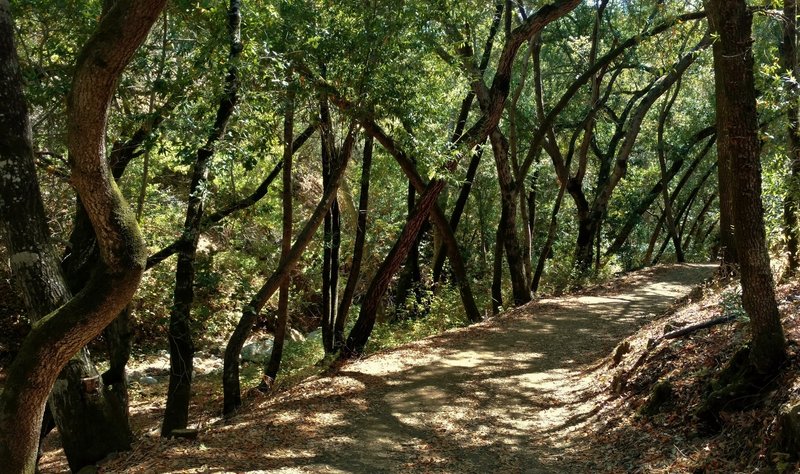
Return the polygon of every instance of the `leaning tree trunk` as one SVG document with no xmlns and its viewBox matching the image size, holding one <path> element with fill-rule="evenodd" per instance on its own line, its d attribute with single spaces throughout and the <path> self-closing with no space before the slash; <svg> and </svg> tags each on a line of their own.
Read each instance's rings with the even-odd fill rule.
<svg viewBox="0 0 800 474">
<path fill-rule="evenodd" d="M 706 3 L 710 24 L 720 37 L 714 45 L 714 59 L 716 95 L 716 113 L 720 138 L 718 142 L 720 166 L 735 171 L 730 181 L 722 181 L 733 198 L 736 249 L 741 269 L 742 303 L 751 320 L 752 340 L 750 348 L 750 361 L 759 374 L 766 375 L 775 373 L 786 358 L 786 343 L 774 294 L 772 276 L 766 242 L 761 195 L 760 145 L 758 131 L 751 31 L 752 15 L 744 0 L 710 0 Z"/>
<path fill-rule="evenodd" d="M 534 274 L 532 279 L 531 288 L 531 292 L 535 294 L 538 290 L 540 282 L 545 266 L 546 260 L 551 252 L 556 236 L 558 215 L 565 191 L 566 186 L 562 183 L 552 209 L 550 221 L 548 228 L 547 238 L 539 256 Z"/>
<path fill-rule="evenodd" d="M 693 188 L 683 203 L 679 207 L 675 217 L 676 221 L 680 220 L 689 213 L 692 205 L 708 179 L 709 179 L 717 166 L 715 162 L 699 179 L 697 183 Z M 667 237 L 662 244 L 653 261 L 653 264 L 656 264 L 666 249 L 671 239 L 668 234 Z M 666 214 L 663 212 L 658 225 L 662 227 L 666 219 Z M 671 202 L 671 204 L 674 204 L 678 196 L 676 192 L 673 192 Z"/>
<path fill-rule="evenodd" d="M 421 244 L 423 234 L 425 233 L 425 224 L 416 237 L 411 247 L 408 252 L 405 263 L 398 279 L 395 296 L 395 305 L 396 313 L 409 310 L 406 304 L 409 296 L 412 292 L 418 304 L 420 299 L 419 289 L 419 285 L 421 281 L 420 260 L 420 252 L 419 248 Z M 407 194 L 407 207 L 409 219 L 413 212 L 415 203 L 416 193 L 413 185 L 409 183 Z"/>
<path fill-rule="evenodd" d="M 607 257 L 618 253 L 626 242 L 630 234 L 653 203 L 661 193 L 664 186 L 668 186 L 670 181 L 675 177 L 682 167 L 684 162 L 684 157 L 694 146 L 705 138 L 711 137 L 691 163 L 675 187 L 673 194 L 680 191 L 699 166 L 701 162 L 711 149 L 716 140 L 716 128 L 712 126 L 704 129 L 696 133 L 686 146 L 681 149 L 668 170 L 666 183 L 663 178 L 656 183 L 641 200 L 636 208 L 632 209 L 605 254 Z"/>
<path fill-rule="evenodd" d="M 241 404 L 241 395 L 239 375 L 239 357 L 243 346 L 262 308 L 299 262 L 300 258 L 322 222 L 324 217 L 334 200 L 351 154 L 352 138 L 351 133 L 350 140 L 345 140 L 344 151 L 340 154 L 341 162 L 337 163 L 329 184 L 313 213 L 300 232 L 285 259 L 277 268 L 245 307 L 238 323 L 226 346 L 223 371 L 223 393 L 224 397 L 223 414 L 229 417 Z"/>
<path fill-rule="evenodd" d="M 241 0 L 231 0 L 227 14 L 230 45 L 228 70 L 225 81 L 225 92 L 219 103 L 212 131 L 204 146 L 198 150 L 194 165 L 182 238 L 179 245 L 173 304 L 171 312 L 168 333 L 170 353 L 170 377 L 161 435 L 168 438 L 174 430 L 187 428 L 193 370 L 194 346 L 191 327 L 191 308 L 194 300 L 195 266 L 196 253 L 204 214 L 209 168 L 218 141 L 222 139 L 238 100 L 239 78 L 236 62 L 242 50 L 240 29 L 241 19 Z"/>
<path fill-rule="evenodd" d="M 138 286 L 145 265 L 146 249 L 134 217 L 114 183 L 105 161 L 105 128 L 109 106 L 122 72 L 165 5 L 165 0 L 118 0 L 100 20 L 100 25 L 80 51 L 67 104 L 67 145 L 70 159 L 71 181 L 88 212 L 96 234 L 102 261 L 83 291 L 35 324 L 8 370 L 5 387 L 0 396 L 0 462 L 5 472 L 16 473 L 34 473 L 39 432 L 46 399 L 60 372 L 74 354 L 103 330 L 129 302 Z M 0 48 L 1 105 L 4 117 L 7 110 L 23 111 L 17 117 L 26 131 L 1 148 L 10 150 L 21 167 L 12 167 L 0 174 L 3 190 L 26 186 L 28 191 L 38 189 L 34 174 L 26 107 L 22 92 L 22 82 L 13 41 L 13 25 L 7 0 L 0 0 L 0 39 L 6 47 Z M 21 264 L 45 265 L 46 261 L 33 252 L 23 251 L 11 254 Z M 59 272 L 50 258 L 48 276 Z M 91 392 L 93 383 L 89 379 L 86 390 Z M 6 157 L 2 162 L 8 167 L 11 163 Z M 42 224 L 30 220 L 31 227 Z M 26 169 L 28 174 L 16 175 Z"/>
<path fill-rule="evenodd" d="M 707 214 L 717 197 L 716 193 L 711 193 L 703 204 L 703 206 L 696 216 L 686 235 L 683 245 L 684 249 L 688 249 L 691 248 L 692 243 L 696 241 L 700 236 L 701 228 L 702 228 Z"/>
<path fill-rule="evenodd" d="M 445 180 L 437 179 L 431 181 L 425 191 L 417 201 L 414 211 L 410 216 L 397 240 L 376 273 L 365 295 L 358 318 L 346 341 L 344 349 L 341 354 L 342 358 L 351 358 L 362 354 L 376 321 L 378 306 L 395 273 L 406 258 L 409 251 L 427 218 L 432 207 L 445 184 Z"/>
<path fill-rule="evenodd" d="M 483 152 L 483 147 L 480 147 L 473 152 L 464 181 L 461 188 L 449 220 L 450 227 L 455 234 L 458 227 L 461 217 L 466 206 Z M 441 276 L 446 256 L 444 249 L 440 249 L 434 256 L 433 275 L 433 280 L 436 284 L 441 280 Z"/>
<path fill-rule="evenodd" d="M 483 153 L 483 146 L 479 146 L 472 154 L 466 177 L 461 189 L 449 221 L 452 232 L 455 233 L 470 193 L 475 175 Z M 505 6 L 503 1 L 497 1 L 495 8 L 495 13 L 477 70 L 482 76 L 488 65 Z M 461 108 L 450 143 L 454 143 L 463 133 L 475 96 L 475 92 L 470 90 L 462 101 Z M 437 284 L 440 280 L 446 254 L 440 250 L 434 255 L 433 274 L 433 281 Z"/>
</svg>

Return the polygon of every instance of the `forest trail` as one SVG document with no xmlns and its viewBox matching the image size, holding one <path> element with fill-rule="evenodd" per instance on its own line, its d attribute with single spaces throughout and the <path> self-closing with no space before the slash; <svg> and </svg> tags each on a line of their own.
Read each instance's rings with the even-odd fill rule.
<svg viewBox="0 0 800 474">
<path fill-rule="evenodd" d="M 539 300 L 484 323 L 447 333 L 348 364 L 334 377 L 316 377 L 274 397 L 250 396 L 243 411 L 231 423 L 213 422 L 203 426 L 200 442 L 166 441 L 145 437 L 132 453 L 125 453 L 103 466 L 103 472 L 255 472 L 447 472 L 470 473 L 503 472 L 581 472 L 579 460 L 593 454 L 585 436 L 592 430 L 592 417 L 600 408 L 594 396 L 609 388 L 593 374 L 622 338 L 628 336 L 712 274 L 715 265 L 669 265 L 641 271 L 584 295 Z"/>
</svg>

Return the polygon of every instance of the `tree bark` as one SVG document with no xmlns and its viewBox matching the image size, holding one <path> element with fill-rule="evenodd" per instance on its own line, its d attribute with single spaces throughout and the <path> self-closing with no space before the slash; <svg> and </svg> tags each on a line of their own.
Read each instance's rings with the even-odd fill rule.
<svg viewBox="0 0 800 474">
<path fill-rule="evenodd" d="M 3 229 L 4 245 L 11 256 L 10 261 L 14 281 L 23 298 L 31 323 L 35 324 L 51 312 L 71 299 L 73 295 L 66 283 L 51 237 L 36 175 L 32 139 L 27 108 L 22 89 L 22 82 L 13 41 L 13 24 L 8 6 L 0 1 L 0 83 L 3 90 L 0 94 L 0 103 L 5 104 L 0 111 L 0 176 L 0 219 Z M 127 419 L 127 405 L 124 400 L 118 400 L 116 392 L 101 378 L 90 359 L 88 351 L 84 348 L 71 359 L 60 373 L 49 397 L 50 415 L 58 428 L 70 468 L 75 471 L 104 457 L 111 452 L 129 449 L 133 437 Z M 90 392 L 84 389 L 82 379 L 97 382 Z M 40 436 L 46 435 L 49 430 L 44 428 Z"/>
<path fill-rule="evenodd" d="M 490 139 L 496 162 L 501 195 L 501 211 L 500 228 L 503 234 L 503 240 L 506 258 L 508 263 L 512 286 L 512 291 L 514 306 L 519 306 L 530 301 L 530 293 L 527 283 L 523 262 L 523 257 L 516 228 L 517 224 L 516 216 L 517 210 L 517 192 L 509 161 L 509 145 L 507 140 L 496 127 L 490 135 Z"/>
<path fill-rule="evenodd" d="M 416 302 L 420 303 L 419 285 L 421 281 L 420 258 L 420 253 L 419 249 L 426 225 L 424 225 L 416 237 L 408 252 L 404 265 L 397 282 L 395 296 L 395 309 L 396 313 L 408 312 L 409 308 L 406 305 L 407 299 L 413 291 Z M 407 199 L 408 219 L 412 215 L 415 205 L 416 192 L 412 184 L 408 184 Z"/>
<path fill-rule="evenodd" d="M 283 210 L 282 219 L 281 259 L 280 264 L 284 264 L 291 249 L 293 220 L 292 187 L 292 141 L 294 122 L 295 94 L 291 85 L 287 93 L 284 115 L 284 141 L 282 185 L 282 204 Z M 285 278 L 281 284 L 279 290 L 278 311 L 274 334 L 273 345 L 269 361 L 265 367 L 261 385 L 262 390 L 270 388 L 277 376 L 281 364 L 288 320 L 288 310 L 290 278 Z M 292 78 L 288 77 L 286 82 L 291 82 Z"/>
<path fill-rule="evenodd" d="M 83 290 L 35 324 L 8 370 L 5 388 L 0 397 L 0 465 L 10 473 L 34 473 L 39 432 L 45 401 L 60 371 L 77 351 L 103 330 L 129 302 L 139 283 L 145 264 L 145 246 L 134 217 L 113 181 L 105 160 L 105 129 L 109 105 L 122 71 L 142 42 L 165 4 L 165 0 L 118 0 L 107 14 L 100 17 L 100 24 L 80 51 L 67 104 L 67 141 L 72 182 L 86 208 L 97 236 L 102 263 Z M 13 25 L 7 0 L 0 0 L 0 37 L 8 47 L 0 48 L 0 69 L 4 111 L 12 98 L 24 106 L 16 52 L 13 46 Z M 13 186 L 32 186 L 16 176 L 17 169 L 8 169 L 2 176 L 4 190 Z M 24 252 L 12 254 L 20 263 L 40 261 L 38 255 Z M 33 159 L 16 140 L 13 156 L 22 161 Z M 6 157 L 4 166 L 11 164 Z"/>
<path fill-rule="evenodd" d="M 364 142 L 358 213 L 357 227 L 352 260 L 347 282 L 341 299 L 334 330 L 334 345 L 336 351 L 341 351 L 344 345 L 344 332 L 346 321 L 360 275 L 361 265 L 363 258 L 368 218 L 369 190 L 370 175 L 373 149 L 373 139 L 371 135 L 366 135 Z"/>
<path fill-rule="evenodd" d="M 351 358 L 362 354 L 376 321 L 378 306 L 395 273 L 405 259 L 418 234 L 429 214 L 431 208 L 445 184 L 444 180 L 439 179 L 430 181 L 427 189 L 420 197 L 414 210 L 393 247 L 377 271 L 364 298 L 358 318 L 346 341 L 342 354 L 342 358 Z"/>
<path fill-rule="evenodd" d="M 347 151 L 340 154 L 342 162 L 336 164 L 329 186 L 324 192 L 314 212 L 296 238 L 284 262 L 276 269 L 244 308 L 240 319 L 226 346 L 223 371 L 223 392 L 224 396 L 223 415 L 230 416 L 241 404 L 241 395 L 239 375 L 239 357 L 243 346 L 262 308 L 295 267 L 322 222 L 336 195 L 338 188 L 347 166 L 351 153 Z M 346 140 L 344 148 L 352 148 L 352 137 L 349 144 Z"/>
<path fill-rule="evenodd" d="M 334 201 L 325 216 L 323 224 L 323 258 L 322 281 L 322 335 L 323 347 L 326 354 L 331 354 L 334 349 L 334 331 L 335 313 L 337 309 L 338 285 L 338 237 L 334 236 L 334 227 L 339 227 L 339 219 L 338 198 L 334 196 Z M 323 187 L 328 186 L 332 172 L 332 166 L 336 153 L 333 132 L 333 126 L 327 97 L 323 96 L 320 99 L 320 129 Z M 325 78 L 325 65 L 321 68 Z"/>
<path fill-rule="evenodd" d="M 784 0 L 784 13 L 781 23 L 783 27 L 783 40 L 781 44 L 780 53 L 781 66 L 785 71 L 787 78 L 784 82 L 787 95 L 787 154 L 789 159 L 790 171 L 788 178 L 787 194 L 784 203 L 783 215 L 784 219 L 784 235 L 786 243 L 787 261 L 787 268 L 789 273 L 794 273 L 798 268 L 798 218 L 800 195 L 800 132 L 797 79 L 800 74 L 797 55 L 797 0 Z"/>
<path fill-rule="evenodd" d="M 662 183 L 669 183 L 666 159 L 666 144 L 664 138 L 664 129 L 669 116 L 670 111 L 679 93 L 681 82 L 678 80 L 672 97 L 668 99 L 659 116 L 657 131 L 657 151 Z M 676 259 L 678 263 L 683 263 L 685 260 L 680 238 L 677 231 L 670 199 L 668 185 L 662 186 L 662 195 L 664 206 L 665 221 L 667 226 L 668 233 L 671 237 L 676 255 Z"/>
<path fill-rule="evenodd" d="M 537 292 L 544 269 L 546 261 L 550 253 L 555 240 L 557 228 L 557 219 L 558 215 L 565 191 L 566 186 L 562 183 L 560 187 L 559 192 L 553 206 L 546 241 L 537 260 L 537 265 L 532 279 L 531 288 L 531 292 L 535 294 Z"/>
<path fill-rule="evenodd" d="M 217 142 L 223 138 L 229 121 L 238 102 L 239 78 L 238 68 L 236 63 L 243 47 L 241 41 L 241 0 L 230 0 L 227 18 L 227 24 L 230 46 L 224 94 L 219 103 L 212 131 L 203 147 L 197 151 L 189 193 L 189 197 L 182 237 L 179 245 L 173 302 L 168 331 L 170 355 L 170 375 L 165 412 L 160 435 L 168 438 L 174 430 L 187 428 L 193 370 L 194 345 L 191 326 L 191 308 L 194 300 L 195 260 L 204 212 L 209 168 Z"/>
<path fill-rule="evenodd" d="M 761 180 L 760 149 L 751 35 L 752 15 L 744 0 L 708 0 L 706 4 L 711 27 L 720 37 L 714 45 L 714 57 L 717 122 L 719 131 L 718 152 L 721 167 L 737 171 L 721 183 L 732 198 L 736 248 L 741 270 L 742 302 L 751 320 L 752 339 L 749 360 L 759 374 L 768 375 L 777 372 L 786 357 L 786 343 L 774 294 L 772 276 L 766 243 L 761 196 Z"/>
<path fill-rule="evenodd" d="M 491 292 L 492 306 L 492 315 L 498 315 L 503 305 L 503 289 L 502 284 L 503 268 L 504 240 L 505 234 L 502 230 L 502 226 L 499 222 L 495 237 L 495 243 L 493 255 L 493 267 Z"/>
</svg>

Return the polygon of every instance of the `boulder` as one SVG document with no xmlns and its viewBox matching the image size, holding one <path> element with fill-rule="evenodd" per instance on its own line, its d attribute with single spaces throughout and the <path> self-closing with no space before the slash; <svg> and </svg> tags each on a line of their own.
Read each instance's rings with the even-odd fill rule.
<svg viewBox="0 0 800 474">
<path fill-rule="evenodd" d="M 272 338 L 264 339 L 255 340 L 247 344 L 242 348 L 241 355 L 241 362 L 265 363 L 271 355 L 273 344 Z"/>
<path fill-rule="evenodd" d="M 290 328 L 287 334 L 287 339 L 292 342 L 302 342 L 306 340 L 306 337 L 299 331 L 293 328 Z"/>
<path fill-rule="evenodd" d="M 785 405 L 781 408 L 778 420 L 779 429 L 776 441 L 777 447 L 780 451 L 788 454 L 791 459 L 796 460 L 800 455 L 800 402 L 796 402 Z"/>
</svg>

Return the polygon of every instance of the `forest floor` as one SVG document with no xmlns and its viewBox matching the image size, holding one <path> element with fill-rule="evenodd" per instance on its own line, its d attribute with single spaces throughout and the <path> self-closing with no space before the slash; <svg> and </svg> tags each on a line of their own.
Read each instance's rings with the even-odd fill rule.
<svg viewBox="0 0 800 474">
<path fill-rule="evenodd" d="M 636 272 L 578 295 L 538 300 L 480 324 L 452 331 L 346 364 L 334 375 L 314 377 L 267 397 L 254 390 L 246 393 L 244 408 L 227 422 L 219 418 L 220 398 L 210 389 L 198 388 L 192 414 L 201 433 L 197 441 L 159 439 L 158 433 L 164 387 L 132 402 L 132 419 L 139 436 L 133 451 L 119 454 L 101 464 L 100 472 L 152 473 L 157 472 L 449 472 L 460 473 L 515 472 L 736 472 L 749 465 L 748 473 L 766 464 L 767 449 L 752 438 L 744 460 L 741 438 L 730 441 L 733 432 L 752 437 L 769 429 L 761 413 L 750 413 L 739 428 L 706 433 L 692 426 L 685 403 L 696 403 L 701 391 L 697 368 L 708 368 L 709 349 L 696 349 L 692 338 L 664 342 L 658 337 L 667 330 L 718 316 L 724 305 L 720 291 L 697 288 L 712 275 L 715 265 L 667 265 Z M 647 419 L 636 414 L 654 383 L 666 375 L 674 382 L 673 408 Z M 712 342 L 715 365 L 724 362 L 717 355 L 729 350 L 733 331 L 743 332 L 738 323 L 713 328 Z M 49 441 L 41 465 L 43 472 L 61 472 L 66 466 L 56 441 Z M 782 311 L 796 314 L 798 285 L 784 291 Z M 682 378 L 669 370 L 694 374 Z"/>
</svg>

